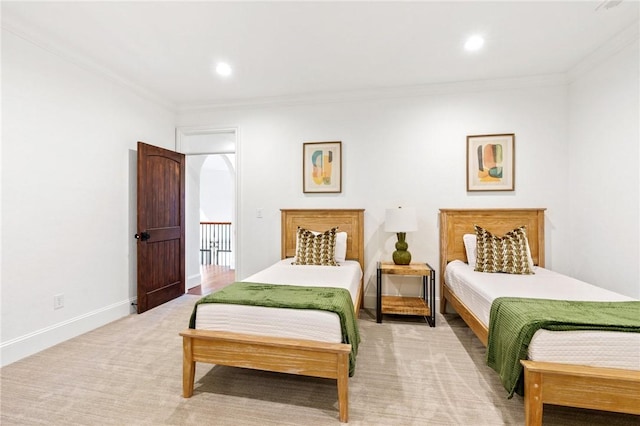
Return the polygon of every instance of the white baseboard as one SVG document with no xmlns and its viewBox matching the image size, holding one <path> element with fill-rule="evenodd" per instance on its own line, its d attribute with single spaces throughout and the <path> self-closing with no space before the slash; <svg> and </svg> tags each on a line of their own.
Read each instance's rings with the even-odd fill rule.
<svg viewBox="0 0 640 426">
<path fill-rule="evenodd" d="M 132 298 L 110 305 L 62 322 L 10 340 L 0 344 L 0 365 L 5 366 L 26 357 L 97 328 L 135 312 L 131 305 L 136 299 Z"/>
<path fill-rule="evenodd" d="M 200 273 L 189 276 L 187 279 L 186 286 L 186 290 L 188 290 L 197 286 L 201 284 L 202 281 Z"/>
</svg>

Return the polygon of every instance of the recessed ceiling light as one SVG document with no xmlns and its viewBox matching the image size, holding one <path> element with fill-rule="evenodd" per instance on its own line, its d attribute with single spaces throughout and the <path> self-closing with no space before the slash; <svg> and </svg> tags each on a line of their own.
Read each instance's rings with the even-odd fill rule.
<svg viewBox="0 0 640 426">
<path fill-rule="evenodd" d="M 226 63 L 222 62 L 221 62 L 216 65 L 216 73 L 222 76 L 228 76 L 230 75 L 232 71 L 230 65 Z"/>
<path fill-rule="evenodd" d="M 484 44 L 484 38 L 478 35 L 474 35 L 474 36 L 469 37 L 465 43 L 464 48 L 468 51 L 476 51 L 480 49 L 481 49 Z"/>
</svg>

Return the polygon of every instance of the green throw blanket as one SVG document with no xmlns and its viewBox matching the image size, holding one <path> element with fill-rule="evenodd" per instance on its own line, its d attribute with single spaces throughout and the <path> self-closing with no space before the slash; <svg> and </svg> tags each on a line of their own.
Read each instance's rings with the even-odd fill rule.
<svg viewBox="0 0 640 426">
<path fill-rule="evenodd" d="M 210 294 L 197 301 L 190 319 L 189 327 L 195 329 L 197 306 L 202 303 L 219 303 L 248 305 L 283 308 L 323 310 L 334 312 L 340 317 L 342 333 L 342 342 L 351 345 L 351 352 L 349 356 L 349 375 L 353 376 L 355 369 L 355 364 L 360 337 L 352 300 L 349 291 L 345 289 L 328 287 L 313 287 L 236 282 L 216 292 Z"/>
<path fill-rule="evenodd" d="M 502 297 L 494 300 L 491 309 L 486 357 L 488 365 L 499 373 L 500 379 L 512 398 L 514 392 L 523 395 L 523 368 L 519 361 L 527 358 L 529 344 L 536 331 L 540 328 L 555 331 L 584 330 L 599 330 L 633 332 L 640 332 L 640 301 L 618 302 L 585 302 Z"/>
</svg>

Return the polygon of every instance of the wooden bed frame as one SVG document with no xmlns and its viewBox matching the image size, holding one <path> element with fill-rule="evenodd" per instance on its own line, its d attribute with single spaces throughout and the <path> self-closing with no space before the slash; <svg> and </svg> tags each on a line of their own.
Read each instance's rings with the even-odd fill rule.
<svg viewBox="0 0 640 426">
<path fill-rule="evenodd" d="M 521 361 L 524 367 L 525 387 L 524 403 L 526 425 L 542 425 L 543 403 L 634 414 L 640 414 L 640 371 L 532 361 Z M 475 233 L 473 225 L 477 224 L 500 236 L 510 230 L 523 225 L 527 225 L 527 234 L 534 264 L 544 266 L 544 209 L 440 209 L 440 312 L 445 314 L 447 303 L 451 305 L 486 347 L 488 334 L 487 328 L 460 300 L 450 289 L 444 279 L 445 266 L 450 262 L 457 259 L 467 262 L 463 241 L 463 234 Z"/>
<path fill-rule="evenodd" d="M 188 399 L 193 393 L 195 370 L 195 363 L 199 362 L 325 378 L 336 379 L 338 392 L 339 418 L 340 422 L 348 422 L 348 379 L 350 344 L 330 343 L 309 340 L 262 336 L 218 331 L 188 329 L 179 334 L 183 337 L 183 396 Z M 348 233 L 347 250 L 347 260 L 358 260 L 364 272 L 364 209 L 282 209 L 281 213 L 282 259 L 295 256 L 296 236 L 298 226 L 313 230 L 321 231 L 337 226 Z M 362 300 L 363 284 L 361 279 L 356 305 L 356 316 Z"/>
</svg>

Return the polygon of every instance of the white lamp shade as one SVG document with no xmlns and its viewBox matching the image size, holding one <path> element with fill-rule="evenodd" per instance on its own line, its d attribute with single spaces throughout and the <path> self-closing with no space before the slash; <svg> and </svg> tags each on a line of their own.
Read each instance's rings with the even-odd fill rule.
<svg viewBox="0 0 640 426">
<path fill-rule="evenodd" d="M 397 207 L 399 208 L 389 209 L 386 210 L 385 225 L 385 231 L 397 233 L 400 232 L 413 232 L 418 231 L 416 214 L 416 210 L 412 208 L 407 208 Z"/>
</svg>

